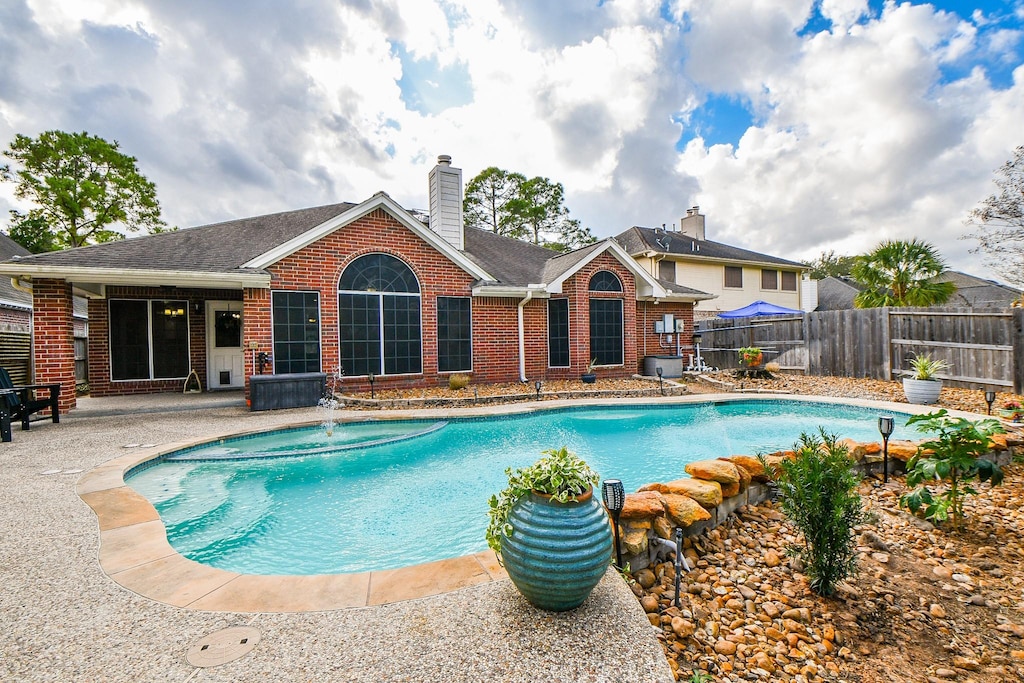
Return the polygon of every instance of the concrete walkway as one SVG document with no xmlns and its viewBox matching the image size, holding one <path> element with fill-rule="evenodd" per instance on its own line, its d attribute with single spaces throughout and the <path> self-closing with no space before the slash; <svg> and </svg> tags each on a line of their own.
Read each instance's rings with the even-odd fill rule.
<svg viewBox="0 0 1024 683">
<path fill-rule="evenodd" d="M 76 486 L 93 468 L 137 450 L 140 443 L 159 447 L 221 434 L 318 420 L 314 409 L 251 413 L 245 407 L 240 393 L 155 395 L 109 399 L 80 399 L 79 407 L 56 424 L 37 421 L 27 433 L 15 427 L 13 443 L 0 444 L 0 559 L 4 589 L 0 593 L 0 679 L 26 681 L 227 681 L 250 680 L 383 681 L 672 681 L 671 673 L 646 618 L 626 584 L 611 571 L 581 608 L 565 614 L 544 613 L 527 605 L 508 580 L 495 580 L 435 596 L 370 607 L 288 613 L 212 611 L 177 607 L 140 596 L 110 579 L 100 566 L 98 518 L 76 493 Z M 259 633 L 259 642 L 248 655 L 218 666 L 197 669 L 185 659 L 190 647 L 205 636 L 230 626 L 251 626 Z M 367 413 L 339 414 L 340 418 L 356 418 Z"/>
</svg>

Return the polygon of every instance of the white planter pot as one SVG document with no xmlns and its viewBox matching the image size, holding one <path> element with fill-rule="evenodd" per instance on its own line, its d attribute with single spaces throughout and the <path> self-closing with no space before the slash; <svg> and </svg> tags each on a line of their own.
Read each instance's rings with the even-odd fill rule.
<svg viewBox="0 0 1024 683">
<path fill-rule="evenodd" d="M 942 380 L 922 380 L 910 378 L 903 378 L 903 385 L 905 396 L 908 402 L 914 404 L 933 404 L 937 402 L 942 386 Z"/>
</svg>

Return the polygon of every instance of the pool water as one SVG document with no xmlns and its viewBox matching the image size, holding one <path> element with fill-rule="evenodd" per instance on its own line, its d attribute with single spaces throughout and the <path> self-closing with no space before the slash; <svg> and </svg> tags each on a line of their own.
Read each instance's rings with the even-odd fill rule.
<svg viewBox="0 0 1024 683">
<path fill-rule="evenodd" d="M 619 478 L 630 492 L 644 484 L 684 477 L 687 462 L 726 455 L 768 452 L 792 447 L 802 432 L 816 432 L 819 426 L 842 437 L 878 441 L 877 411 L 831 404 L 773 400 L 692 404 L 681 406 L 586 407 L 488 419 L 454 419 L 447 421 L 338 423 L 329 437 L 323 427 L 272 432 L 262 436 L 225 440 L 179 453 L 129 475 L 128 484 L 152 502 L 165 524 L 169 542 L 183 556 L 215 567 L 243 573 L 297 575 L 360 572 L 406 566 L 483 551 L 489 497 L 506 486 L 505 468 L 527 466 L 539 458 L 541 451 L 565 445 L 583 458 L 604 478 Z M 910 438 L 905 415 L 897 414 L 895 438 Z"/>
</svg>

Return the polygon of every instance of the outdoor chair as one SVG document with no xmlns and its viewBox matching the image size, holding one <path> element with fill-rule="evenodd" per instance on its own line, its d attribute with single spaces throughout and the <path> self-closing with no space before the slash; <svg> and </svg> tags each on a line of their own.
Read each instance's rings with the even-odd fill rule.
<svg viewBox="0 0 1024 683">
<path fill-rule="evenodd" d="M 0 367 L 0 440 L 7 442 L 12 441 L 11 428 L 11 421 L 21 419 L 23 432 L 30 429 L 30 415 L 50 408 L 52 421 L 59 424 L 59 413 L 58 402 L 61 384 L 14 385 L 7 370 Z M 48 390 L 48 398 L 36 399 L 33 392 L 37 390 Z"/>
</svg>

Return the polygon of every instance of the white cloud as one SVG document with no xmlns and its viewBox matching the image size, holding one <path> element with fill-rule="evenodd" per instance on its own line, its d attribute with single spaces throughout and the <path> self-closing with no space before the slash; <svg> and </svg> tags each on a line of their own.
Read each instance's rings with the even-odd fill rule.
<svg viewBox="0 0 1024 683">
<path fill-rule="evenodd" d="M 990 191 L 992 173 L 1024 139 L 1024 71 L 1018 67 L 1012 87 L 992 86 L 994 64 L 1020 65 L 1021 20 L 982 14 L 964 18 L 923 4 L 889 3 L 873 17 L 865 0 L 822 0 L 816 7 L 833 29 L 803 36 L 815 0 L 676 0 L 667 9 L 661 0 L 568 0 L 555 4 L 533 0 L 352 0 L 333 4 L 253 0 L 242 11 L 223 3 L 182 4 L 139 0 L 14 0 L 0 5 L 0 48 L 6 59 L 0 74 L 0 142 L 51 128 L 83 130 L 118 140 L 157 185 L 167 221 L 181 226 L 342 200 L 359 201 L 382 189 L 410 208 L 425 206 L 426 174 L 439 153 L 451 154 L 468 178 L 490 164 L 563 182 L 571 211 L 603 237 L 632 226 L 676 222 L 686 207 L 699 203 L 707 214 L 709 237 L 785 257 L 812 257 L 822 250 L 863 251 L 885 236 L 931 238 L 956 265 L 978 272 L 981 258 L 967 254 L 961 223 L 972 206 Z M 471 100 L 428 115 L 407 107 L 399 49 L 410 58 L 466 70 Z M 699 137 L 677 152 L 681 124 L 710 93 L 738 96 L 757 110 L 757 122 L 732 144 L 707 147 Z M 0 185 L 0 221 L 15 202 L 10 185 Z"/>
</svg>

